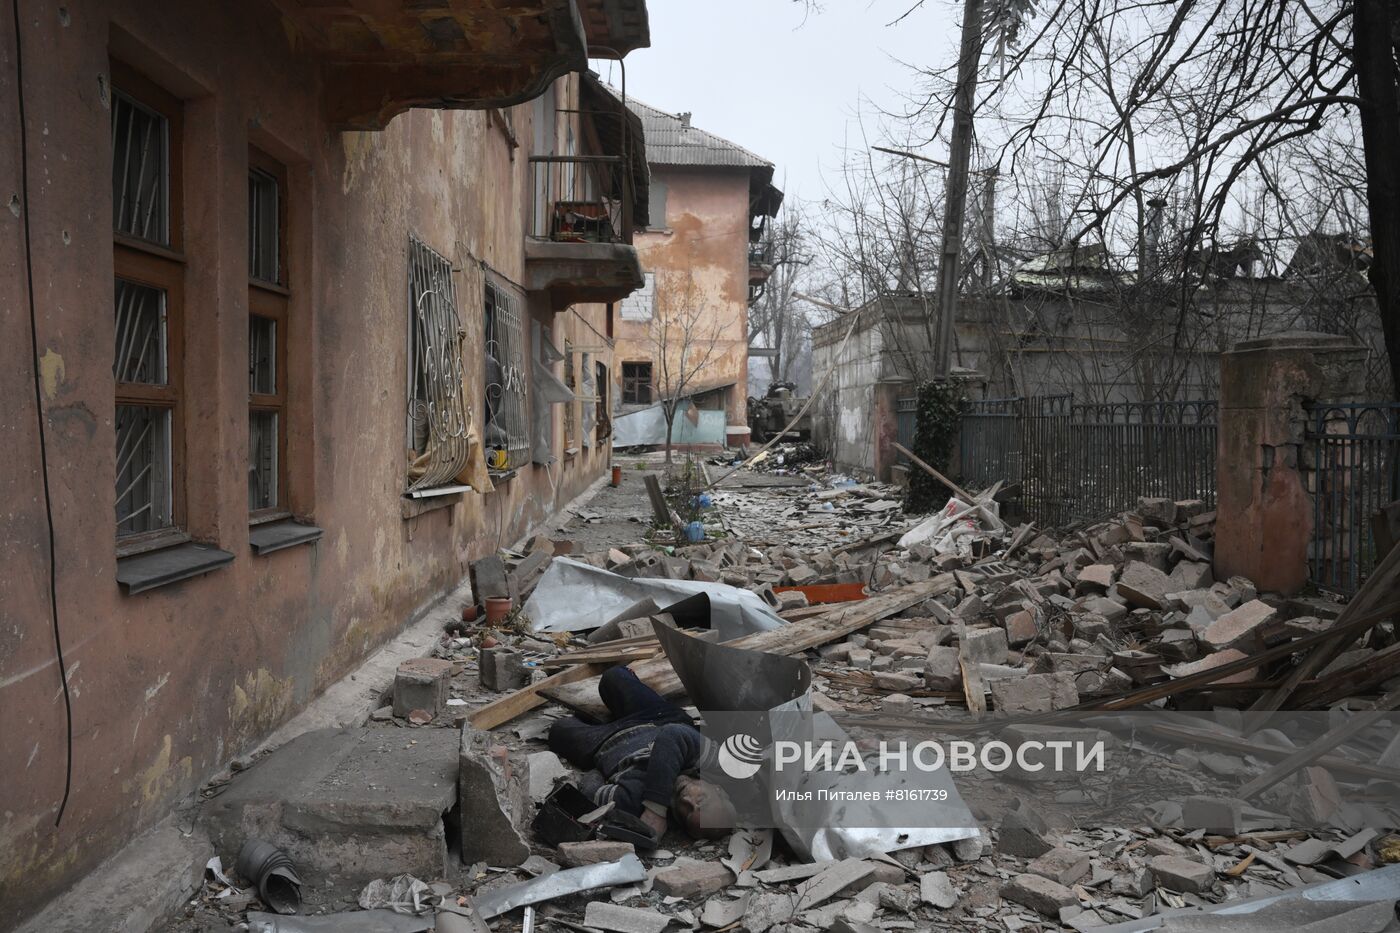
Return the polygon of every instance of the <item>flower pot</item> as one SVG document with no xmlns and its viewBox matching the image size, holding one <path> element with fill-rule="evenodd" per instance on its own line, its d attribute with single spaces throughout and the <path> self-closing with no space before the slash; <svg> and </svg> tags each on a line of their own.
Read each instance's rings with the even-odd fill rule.
<svg viewBox="0 0 1400 933">
<path fill-rule="evenodd" d="M 488 597 L 485 601 L 486 624 L 491 625 L 499 625 L 512 610 L 512 600 L 508 597 Z"/>
</svg>

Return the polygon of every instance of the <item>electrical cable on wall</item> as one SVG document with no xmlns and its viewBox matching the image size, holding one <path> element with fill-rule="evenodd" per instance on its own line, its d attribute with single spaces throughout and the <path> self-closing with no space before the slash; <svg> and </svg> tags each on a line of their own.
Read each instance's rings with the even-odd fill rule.
<svg viewBox="0 0 1400 933">
<path fill-rule="evenodd" d="M 16 81 L 20 152 L 20 173 L 26 282 L 31 338 L 31 360 L 43 495 L 47 526 L 49 599 L 57 665 L 61 680 L 65 708 L 66 738 L 64 791 L 55 820 L 55 826 L 59 825 L 64 815 L 71 791 L 73 748 L 72 706 L 66 662 L 63 653 L 58 611 L 55 530 L 48 466 L 45 419 L 39 368 L 39 353 L 30 224 L 30 200 L 21 29 L 19 0 L 12 0 L 15 47 Z"/>
</svg>

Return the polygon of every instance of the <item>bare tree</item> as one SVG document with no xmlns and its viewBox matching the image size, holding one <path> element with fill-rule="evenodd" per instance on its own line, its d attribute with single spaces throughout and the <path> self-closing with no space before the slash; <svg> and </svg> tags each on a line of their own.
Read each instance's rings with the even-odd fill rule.
<svg viewBox="0 0 1400 933">
<path fill-rule="evenodd" d="M 723 324 L 716 317 L 705 313 L 704 297 L 696 287 L 694 273 L 687 271 L 679 302 L 664 302 L 665 307 L 657 311 L 649 326 L 649 336 L 652 344 L 653 374 L 652 390 L 657 396 L 666 426 L 665 463 L 671 464 L 675 420 L 682 405 L 699 389 L 705 388 L 704 375 L 719 354 L 719 343 L 723 335 Z"/>
<path fill-rule="evenodd" d="M 787 204 L 781 218 L 768 224 L 762 241 L 759 245 L 760 259 L 772 270 L 749 307 L 748 342 L 751 349 L 759 342 L 774 355 L 767 358 L 770 382 L 791 381 L 794 362 L 804 343 L 810 324 L 806 315 L 806 304 L 795 298 L 814 259 L 802 210 L 797 204 Z"/>
</svg>

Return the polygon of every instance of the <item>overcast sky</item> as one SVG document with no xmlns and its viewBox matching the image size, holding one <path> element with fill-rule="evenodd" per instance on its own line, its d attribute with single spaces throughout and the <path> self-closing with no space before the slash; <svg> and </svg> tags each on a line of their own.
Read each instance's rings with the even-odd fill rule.
<svg viewBox="0 0 1400 933">
<path fill-rule="evenodd" d="M 820 200 L 837 179 L 842 146 L 859 140 L 853 121 L 863 97 L 885 108 L 902 108 L 902 96 L 915 82 L 903 61 L 942 66 L 955 58 L 959 4 L 951 0 L 927 0 L 926 7 L 895 27 L 887 25 L 906 9 L 906 0 L 823 0 L 823 11 L 805 18 L 801 5 L 790 0 L 649 0 L 652 47 L 626 56 L 628 94 L 667 112 L 692 111 L 694 125 L 737 143 L 775 163 L 777 185 L 807 200 Z M 609 78 L 609 62 L 597 62 L 604 79 Z M 618 84 L 617 64 L 611 65 L 612 84 Z"/>
</svg>

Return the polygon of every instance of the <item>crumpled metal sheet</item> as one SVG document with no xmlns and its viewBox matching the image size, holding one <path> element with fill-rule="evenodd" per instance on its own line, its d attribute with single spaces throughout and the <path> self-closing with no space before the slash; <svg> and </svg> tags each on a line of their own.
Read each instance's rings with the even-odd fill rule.
<svg viewBox="0 0 1400 933">
<path fill-rule="evenodd" d="M 711 610 L 710 626 L 717 631 L 722 641 L 748 634 L 775 629 L 786 624 L 756 593 L 720 583 L 647 578 L 630 578 L 563 557 L 555 557 L 524 606 L 524 613 L 531 621 L 531 630 L 536 633 L 569 632 L 597 628 L 649 597 L 663 609 L 701 593 L 708 596 Z"/>
<path fill-rule="evenodd" d="M 250 911 L 247 915 L 250 933 L 417 933 L 435 928 L 433 916 L 416 917 L 399 914 L 389 910 L 369 910 L 344 912 L 314 916 L 282 915 Z"/>
<path fill-rule="evenodd" d="M 1400 900 L 1400 865 L 1393 865 L 1346 878 L 1328 881 L 1250 899 L 1227 902 L 1207 910 L 1188 908 L 1098 928 L 1103 933 L 1146 933 L 1150 931 L 1233 931 L 1239 933 L 1254 931 L 1303 930 L 1314 933 L 1314 928 L 1325 933 L 1361 933 L 1369 928 L 1366 923 L 1370 912 L 1356 910 L 1372 903 L 1383 903 L 1393 913 L 1396 902 Z M 1312 908 L 1298 908 L 1291 913 L 1292 919 L 1278 919 L 1272 912 L 1303 902 L 1342 904 L 1331 917 L 1304 919 Z"/>
<path fill-rule="evenodd" d="M 709 643 L 653 621 L 657 637 L 693 703 L 703 712 L 708 729 L 750 731 L 765 745 L 778 740 L 844 743 L 851 737 L 827 714 L 811 714 L 811 668 L 802 660 L 782 655 Z M 901 775 L 787 771 L 770 773 L 785 780 L 781 788 L 796 792 L 824 787 L 834 790 L 936 789 L 947 792 L 947 800 L 924 804 L 924 812 L 934 815 L 926 826 L 857 826 L 843 814 L 851 804 L 837 801 L 815 805 L 806 800 L 799 815 L 795 805 L 775 802 L 774 822 L 796 854 L 813 861 L 866 858 L 900 850 L 979 836 L 975 817 L 962 801 L 948 770 Z M 762 713 L 767 712 L 768 735 L 750 719 L 739 720 L 743 727 L 728 726 L 722 713 Z"/>
<path fill-rule="evenodd" d="M 642 881 L 646 878 L 647 871 L 636 855 L 630 854 L 614 862 L 606 862 L 560 871 L 515 884 L 493 889 L 471 899 L 477 913 L 484 921 L 520 907 L 594 889 Z"/>
<path fill-rule="evenodd" d="M 798 658 L 710 643 L 653 620 L 653 628 L 661 645 L 693 704 L 703 711 L 762 711 L 794 701 L 808 693 L 811 683 L 811 670 L 806 662 Z"/>
<path fill-rule="evenodd" d="M 776 803 L 782 834 L 794 852 L 809 861 L 829 861 L 850 858 L 869 858 L 895 851 L 979 837 L 976 819 L 962 800 L 948 769 L 934 771 L 882 772 L 780 771 L 788 780 L 783 789 L 796 793 L 824 788 L 834 791 L 946 790 L 946 800 L 924 802 L 925 826 L 857 826 L 848 814 L 851 804 L 839 801 L 791 803 Z M 799 701 L 773 709 L 769 724 L 774 740 L 833 744 L 840 747 L 852 739 L 848 733 L 827 714 L 796 715 L 804 710 Z M 800 819 L 794 811 L 799 805 L 803 809 Z"/>
</svg>

